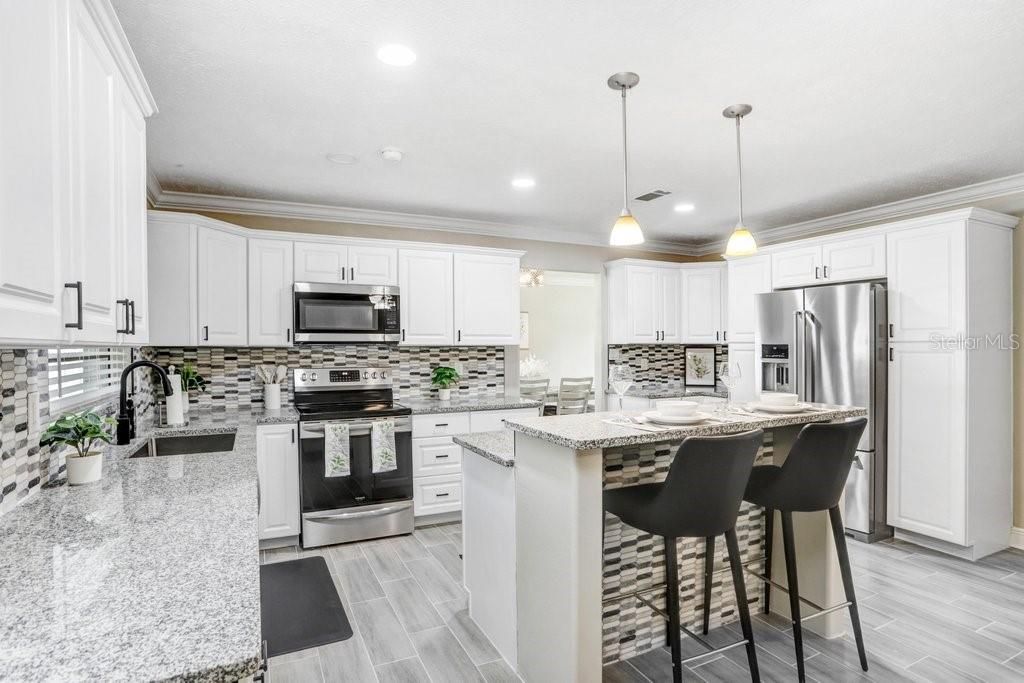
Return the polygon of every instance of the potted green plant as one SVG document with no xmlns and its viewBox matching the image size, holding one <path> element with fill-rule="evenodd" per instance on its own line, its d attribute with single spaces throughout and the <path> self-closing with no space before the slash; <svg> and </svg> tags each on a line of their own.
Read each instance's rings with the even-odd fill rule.
<svg viewBox="0 0 1024 683">
<path fill-rule="evenodd" d="M 65 445 L 73 447 L 74 452 L 68 451 L 66 458 L 66 467 L 69 485 L 79 485 L 98 481 L 102 475 L 102 451 L 94 451 L 93 447 L 97 442 L 112 443 L 112 438 L 109 428 L 115 421 L 91 411 L 65 414 L 49 426 L 40 440 L 40 446 Z"/>
<path fill-rule="evenodd" d="M 183 412 L 188 414 L 190 393 L 193 389 L 203 394 L 207 389 L 207 381 L 198 372 L 195 366 L 189 363 L 184 363 L 180 372 L 182 384 L 182 388 L 184 392 L 183 401 Z"/>
<path fill-rule="evenodd" d="M 455 368 L 447 366 L 438 366 L 433 369 L 431 377 L 431 382 L 432 386 L 437 387 L 439 399 L 445 401 L 450 400 L 451 396 L 451 387 L 457 384 L 460 378 L 459 374 Z"/>
</svg>

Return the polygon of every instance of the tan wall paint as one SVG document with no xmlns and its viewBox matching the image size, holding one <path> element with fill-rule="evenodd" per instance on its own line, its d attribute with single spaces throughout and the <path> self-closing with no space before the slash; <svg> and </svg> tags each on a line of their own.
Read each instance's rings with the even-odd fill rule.
<svg viewBox="0 0 1024 683">
<path fill-rule="evenodd" d="M 620 258 L 635 258 L 676 262 L 691 262 L 697 260 L 693 257 L 641 250 L 580 245 L 468 234 L 459 232 L 366 225 L 327 221 L 295 219 L 200 211 L 191 211 L 208 217 L 252 229 L 273 230 L 354 237 L 401 240 L 512 249 L 526 251 L 522 265 L 533 268 L 579 272 L 602 273 L 604 262 Z"/>
</svg>

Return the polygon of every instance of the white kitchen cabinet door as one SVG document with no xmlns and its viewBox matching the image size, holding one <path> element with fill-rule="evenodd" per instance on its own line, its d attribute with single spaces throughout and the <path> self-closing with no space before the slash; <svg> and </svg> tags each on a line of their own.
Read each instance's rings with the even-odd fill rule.
<svg viewBox="0 0 1024 683">
<path fill-rule="evenodd" d="M 67 199 L 61 191 L 66 175 L 62 170 L 66 162 L 63 148 L 53 130 L 61 104 L 61 51 L 59 26 L 64 5 L 54 0 L 35 0 L 33 12 L 22 3 L 0 3 L 0 25 L 9 27 L 0 41 L 0 169 L 0 341 L 59 340 L 65 336 L 64 322 L 75 322 L 74 292 L 69 297 L 68 317 L 64 317 L 65 280 L 60 255 L 67 246 L 62 244 L 63 208 Z"/>
<path fill-rule="evenodd" d="M 120 257 L 121 274 L 120 299 L 129 303 L 121 305 L 118 321 L 125 320 L 127 326 L 121 324 L 120 340 L 127 344 L 138 345 L 149 343 L 148 264 L 146 190 L 146 121 L 130 90 L 122 83 L 118 90 L 119 109 L 117 142 L 118 150 L 120 221 L 122 251 Z"/>
<path fill-rule="evenodd" d="M 819 284 L 822 278 L 822 254 L 820 246 L 807 246 L 779 250 L 771 254 L 771 282 L 773 289 L 796 287 L 811 284 Z"/>
<path fill-rule="evenodd" d="M 247 342 L 247 241 L 245 237 L 227 232 L 199 226 L 198 231 L 198 306 L 199 344 L 205 346 L 245 346 Z"/>
<path fill-rule="evenodd" d="M 932 349 L 928 343 L 891 343 L 888 386 L 888 521 L 892 526 L 961 545 L 967 545 L 966 494 L 968 488 L 966 440 L 966 351 Z"/>
<path fill-rule="evenodd" d="M 378 285 L 398 285 L 397 249 L 393 248 L 362 245 L 352 245 L 348 247 L 349 280 L 355 284 Z"/>
<path fill-rule="evenodd" d="M 965 334 L 966 288 L 966 228 L 963 220 L 888 232 L 886 246 L 888 286 L 888 311 L 892 339 L 896 341 L 928 341 L 936 337 L 950 338 Z"/>
<path fill-rule="evenodd" d="M 681 271 L 677 268 L 661 268 L 658 281 L 660 317 L 659 332 L 660 341 L 668 343 L 680 343 L 683 339 L 683 334 L 681 321 L 682 317 L 681 285 L 682 279 Z"/>
<path fill-rule="evenodd" d="M 292 342 L 293 270 L 293 242 L 286 240 L 248 239 L 249 325 L 248 344 L 254 346 L 290 346 Z"/>
<path fill-rule="evenodd" d="M 469 253 L 455 253 L 453 259 L 454 285 L 454 319 L 457 345 L 518 345 L 520 336 L 520 304 L 519 257 Z"/>
<path fill-rule="evenodd" d="M 822 277 L 830 282 L 851 281 L 886 277 L 885 234 L 871 235 L 827 242 L 822 245 Z"/>
<path fill-rule="evenodd" d="M 399 277 L 402 335 L 402 343 L 409 345 L 451 345 L 454 340 L 454 321 L 453 254 L 447 251 L 417 250 L 399 250 Z"/>
<path fill-rule="evenodd" d="M 295 425 L 284 424 L 280 425 L 265 425 L 257 427 L 257 468 L 259 488 L 259 505 L 258 524 L 260 540 L 296 536 L 300 534 L 299 467 Z"/>
<path fill-rule="evenodd" d="M 121 267 L 118 260 L 121 253 L 117 185 L 119 177 L 116 132 L 119 72 L 114 60 L 83 3 L 73 2 L 70 6 L 69 37 L 69 68 L 70 80 L 68 125 L 70 164 L 70 184 L 69 249 L 62 250 L 68 281 L 81 281 L 83 329 L 70 329 L 72 341 L 84 343 L 113 343 L 117 341 L 119 310 L 116 300 L 123 297 L 119 290 Z M 75 322 L 75 294 L 72 290 L 67 297 L 69 309 L 68 322 Z"/>
<path fill-rule="evenodd" d="M 296 242 L 294 246 L 294 272 L 295 282 L 347 283 L 352 282 L 348 266 L 348 247 L 344 245 L 328 243 L 310 242 Z"/>
<path fill-rule="evenodd" d="M 755 372 L 756 368 L 755 352 L 753 344 L 738 343 L 729 343 L 728 348 L 728 361 L 729 371 L 736 383 L 731 390 L 730 397 L 731 402 L 743 402 L 757 400 L 760 389 L 760 381 Z"/>
<path fill-rule="evenodd" d="M 161 215 L 155 214 L 149 217 L 147 234 L 149 299 L 150 305 L 149 335 L 151 344 L 166 346 L 194 346 L 198 344 L 197 279 L 197 229 L 185 216 L 166 213 Z"/>
<path fill-rule="evenodd" d="M 728 342 L 736 342 L 753 343 L 757 324 L 757 312 L 755 294 L 767 292 L 772 290 L 771 261 L 767 256 L 752 256 L 728 261 L 727 265 L 728 279 Z"/>
<path fill-rule="evenodd" d="M 659 273 L 661 269 L 654 267 L 627 265 L 625 273 L 626 299 L 626 343 L 654 343 L 660 340 L 661 297 Z"/>
<path fill-rule="evenodd" d="M 722 305 L 723 297 L 722 290 L 723 268 L 716 266 L 705 268 L 685 268 L 681 271 L 682 277 L 682 342 L 687 343 L 709 344 L 720 343 L 723 330 Z"/>
<path fill-rule="evenodd" d="M 459 511 L 461 507 L 462 491 L 462 474 L 456 474 L 414 478 L 414 515 L 418 517 Z"/>
</svg>

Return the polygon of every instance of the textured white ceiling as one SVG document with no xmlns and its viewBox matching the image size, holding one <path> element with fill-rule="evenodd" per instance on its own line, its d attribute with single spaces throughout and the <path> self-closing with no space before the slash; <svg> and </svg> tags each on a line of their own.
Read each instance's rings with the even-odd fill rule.
<svg viewBox="0 0 1024 683">
<path fill-rule="evenodd" d="M 1024 171 L 1024 3 L 1020 0 L 618 0 L 216 0 L 113 0 L 161 110 L 149 125 L 149 163 L 165 189 L 317 203 L 544 226 L 595 235 L 606 233 L 621 207 L 619 100 L 604 82 L 616 70 L 637 71 L 641 84 L 630 94 L 632 195 L 663 187 L 674 195 L 634 208 L 650 239 L 685 241 L 723 236 L 735 221 L 734 129 L 719 113 L 729 103 L 750 102 L 755 110 L 743 126 L 747 223 L 754 228 L 787 224 Z M 375 59 L 376 48 L 387 41 L 408 44 L 420 57 L 411 68 L 386 67 Z M 384 164 L 377 151 L 390 144 L 407 152 L 401 165 Z M 536 189 L 516 192 L 508 183 L 519 173 L 536 177 Z M 348 152 L 361 158 L 353 167 L 328 163 L 327 152 Z M 672 205 L 683 200 L 697 204 L 692 214 L 675 214 Z"/>
</svg>

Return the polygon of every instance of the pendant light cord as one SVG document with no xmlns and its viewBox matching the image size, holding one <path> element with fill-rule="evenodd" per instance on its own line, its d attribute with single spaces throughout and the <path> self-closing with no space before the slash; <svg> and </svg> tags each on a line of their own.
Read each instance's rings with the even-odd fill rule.
<svg viewBox="0 0 1024 683">
<path fill-rule="evenodd" d="M 740 127 L 742 116 L 736 116 L 735 120 L 736 122 L 737 159 L 738 181 L 738 196 L 739 218 L 738 226 L 744 225 L 743 212 L 743 196 L 742 173 L 741 140 L 740 142 Z"/>
<path fill-rule="evenodd" d="M 628 174 L 628 155 L 627 132 L 627 108 L 626 104 L 627 88 L 623 87 L 621 96 L 622 98 L 622 128 L 623 150 L 623 208 L 626 213 L 629 213 Z"/>
</svg>

